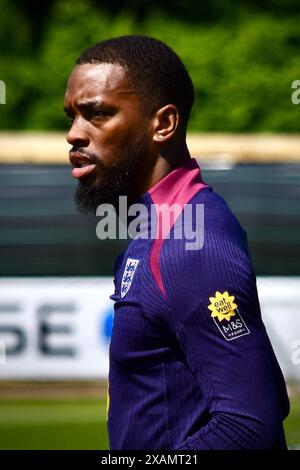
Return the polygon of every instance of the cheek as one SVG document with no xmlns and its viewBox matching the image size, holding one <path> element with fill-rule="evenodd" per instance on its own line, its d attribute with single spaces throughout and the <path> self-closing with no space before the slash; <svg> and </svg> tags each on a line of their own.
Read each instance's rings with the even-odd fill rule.
<svg viewBox="0 0 300 470">
<path fill-rule="evenodd" d="M 135 143 L 141 136 L 145 134 L 145 129 L 141 125 L 141 119 L 131 119 L 130 120 L 122 119 L 115 119 L 108 122 L 99 127 L 94 127 L 91 131 L 91 140 L 95 146 L 95 147 L 102 148 L 102 152 L 109 149 L 120 150 Z"/>
</svg>

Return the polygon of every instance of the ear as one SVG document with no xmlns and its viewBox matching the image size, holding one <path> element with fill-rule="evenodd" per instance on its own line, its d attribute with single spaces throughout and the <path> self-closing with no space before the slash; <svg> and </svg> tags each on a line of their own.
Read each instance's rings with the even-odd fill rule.
<svg viewBox="0 0 300 470">
<path fill-rule="evenodd" d="M 176 105 L 168 104 L 158 110 L 153 118 L 152 123 L 153 141 L 156 142 L 162 143 L 168 140 L 173 136 L 175 132 L 178 127 L 179 121 L 179 113 Z"/>
</svg>

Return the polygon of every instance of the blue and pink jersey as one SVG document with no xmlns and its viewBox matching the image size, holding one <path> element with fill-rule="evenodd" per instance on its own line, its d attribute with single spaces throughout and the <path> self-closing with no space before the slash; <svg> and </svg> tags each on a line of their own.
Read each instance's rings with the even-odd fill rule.
<svg viewBox="0 0 300 470">
<path fill-rule="evenodd" d="M 288 415 L 289 405 L 284 380 L 262 321 L 254 274 L 247 247 L 246 234 L 222 198 L 202 181 L 200 169 L 194 158 L 168 174 L 138 200 L 153 213 L 154 204 L 179 205 L 183 216 L 187 206 L 205 208 L 201 228 L 196 217 L 196 210 L 191 212 L 193 229 L 203 231 L 203 242 L 200 249 L 188 249 L 186 232 L 182 230 L 183 237 L 173 236 L 177 222 L 184 224 L 185 217 L 174 216 L 166 232 L 161 226 L 159 213 L 156 222 L 156 237 L 135 238 L 117 260 L 115 267 L 115 291 L 111 298 L 116 302 L 110 348 L 108 425 L 110 448 L 123 450 L 220 449 L 286 449 L 282 420 Z M 152 218 L 146 221 L 146 230 L 151 231 Z"/>
</svg>

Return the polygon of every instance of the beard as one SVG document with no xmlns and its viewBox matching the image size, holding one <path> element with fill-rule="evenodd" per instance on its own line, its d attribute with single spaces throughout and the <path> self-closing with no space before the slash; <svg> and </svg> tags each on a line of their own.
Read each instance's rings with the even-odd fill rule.
<svg viewBox="0 0 300 470">
<path fill-rule="evenodd" d="M 120 159 L 121 163 L 115 166 L 108 168 L 102 168 L 103 175 L 101 181 L 89 182 L 89 177 L 82 179 L 77 186 L 74 198 L 75 202 L 80 213 L 85 214 L 95 213 L 98 206 L 102 204 L 112 204 L 118 214 L 118 208 L 119 196 L 127 196 L 136 182 L 135 179 L 137 173 L 137 169 L 145 155 L 147 144 L 146 136 L 142 136 L 137 142 L 124 150 Z M 100 161 L 98 156 L 94 154 L 88 154 L 95 163 Z M 78 151 L 87 154 L 83 148 L 77 148 Z M 133 201 L 128 201 L 129 205 Z"/>
</svg>

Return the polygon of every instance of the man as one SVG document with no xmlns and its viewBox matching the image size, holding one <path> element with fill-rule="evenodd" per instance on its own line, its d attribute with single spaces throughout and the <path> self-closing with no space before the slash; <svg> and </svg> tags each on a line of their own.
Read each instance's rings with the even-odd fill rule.
<svg viewBox="0 0 300 470">
<path fill-rule="evenodd" d="M 80 181 L 75 195 L 79 208 L 86 212 L 94 212 L 100 203 L 112 203 L 116 208 L 119 196 L 127 195 L 129 204 L 137 202 L 156 214 L 155 220 L 146 219 L 141 232 L 149 236 L 155 224 L 155 237 L 136 236 L 117 260 L 115 268 L 115 291 L 111 298 L 116 302 L 110 350 L 108 430 L 111 449 L 286 449 L 282 420 L 288 415 L 289 406 L 284 381 L 261 318 L 255 278 L 248 252 L 245 233 L 222 198 L 203 182 L 196 160 L 190 157 L 185 140 L 187 124 L 194 99 L 193 85 L 187 71 L 174 51 L 160 41 L 145 36 L 124 36 L 99 43 L 82 53 L 70 76 L 65 97 L 65 109 L 73 122 L 66 139 L 72 146 L 70 153 L 73 176 Z M 185 230 L 180 238 L 174 232 L 187 223 L 196 233 L 204 231 L 203 242 L 196 248 L 188 249 L 189 236 Z M 167 208 L 175 204 L 180 208 L 167 227 L 162 228 Z M 199 225 L 196 207 L 204 207 L 204 222 Z M 183 217 L 187 207 L 192 208 L 188 218 Z"/>
</svg>

